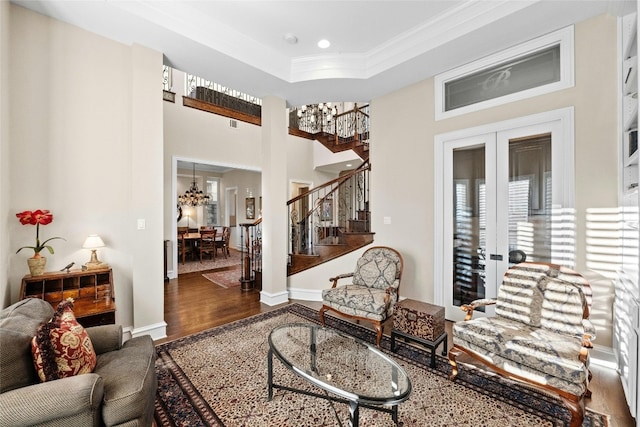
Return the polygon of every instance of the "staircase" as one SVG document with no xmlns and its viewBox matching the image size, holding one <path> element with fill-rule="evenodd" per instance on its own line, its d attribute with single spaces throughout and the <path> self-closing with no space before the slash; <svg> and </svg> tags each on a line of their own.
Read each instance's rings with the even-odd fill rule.
<svg viewBox="0 0 640 427">
<path fill-rule="evenodd" d="M 291 109 L 289 120 L 289 134 L 308 139 L 317 140 L 334 153 L 352 149 L 363 161 L 369 158 L 369 104 L 359 108 L 356 103 L 354 108 L 339 114 L 333 115 L 314 106 L 304 110 L 296 109 Z"/>
<path fill-rule="evenodd" d="M 292 199 L 287 202 L 289 215 L 289 252 L 288 275 L 292 275 L 353 251 L 372 243 L 374 234 L 370 228 L 369 197 L 369 176 L 371 167 L 367 159 L 358 168 Z"/>
</svg>

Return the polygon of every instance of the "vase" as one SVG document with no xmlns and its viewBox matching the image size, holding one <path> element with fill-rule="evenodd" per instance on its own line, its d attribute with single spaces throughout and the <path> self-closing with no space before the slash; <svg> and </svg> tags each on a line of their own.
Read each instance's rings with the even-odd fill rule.
<svg viewBox="0 0 640 427">
<path fill-rule="evenodd" d="M 31 276 L 39 276 L 43 274 L 45 270 L 46 262 L 46 257 L 38 256 L 40 257 L 34 257 L 27 259 L 27 261 Z"/>
</svg>

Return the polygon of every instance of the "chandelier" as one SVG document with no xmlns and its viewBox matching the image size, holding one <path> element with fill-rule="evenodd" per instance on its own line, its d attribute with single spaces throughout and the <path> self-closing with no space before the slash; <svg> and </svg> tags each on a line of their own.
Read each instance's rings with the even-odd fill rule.
<svg viewBox="0 0 640 427">
<path fill-rule="evenodd" d="M 299 126 L 298 128 L 309 132 L 318 131 L 330 131 L 332 119 L 338 112 L 337 107 L 330 102 L 316 104 L 304 105 L 297 109 L 297 114 Z"/>
<path fill-rule="evenodd" d="M 325 103 L 313 104 L 308 106 L 304 105 L 300 107 L 297 112 L 298 117 L 301 118 L 304 116 L 308 116 L 311 122 L 315 122 L 321 119 L 321 118 L 325 118 L 327 121 L 331 121 L 333 117 L 337 114 L 337 107 L 330 102 Z"/>
<path fill-rule="evenodd" d="M 195 162 L 193 165 L 193 180 L 189 189 L 182 195 L 178 195 L 178 201 L 181 206 L 191 206 L 193 207 L 198 206 L 207 205 L 209 201 L 209 196 L 203 193 L 203 191 L 199 190 L 196 183 L 195 172 Z"/>
</svg>

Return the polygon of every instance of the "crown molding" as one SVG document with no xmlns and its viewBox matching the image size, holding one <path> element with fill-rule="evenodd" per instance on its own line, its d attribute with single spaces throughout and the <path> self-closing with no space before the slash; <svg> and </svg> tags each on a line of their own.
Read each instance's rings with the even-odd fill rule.
<svg viewBox="0 0 640 427">
<path fill-rule="evenodd" d="M 152 23 L 256 68 L 284 81 L 290 83 L 327 79 L 367 79 L 446 44 L 453 40 L 528 7 L 542 0 L 513 1 L 504 0 L 488 2 L 466 1 L 406 32 L 386 41 L 367 52 L 359 52 L 306 56 L 290 58 L 232 28 L 218 19 L 213 26 L 209 16 L 203 16 L 185 2 L 127 1 L 109 1 L 114 5 Z"/>
</svg>

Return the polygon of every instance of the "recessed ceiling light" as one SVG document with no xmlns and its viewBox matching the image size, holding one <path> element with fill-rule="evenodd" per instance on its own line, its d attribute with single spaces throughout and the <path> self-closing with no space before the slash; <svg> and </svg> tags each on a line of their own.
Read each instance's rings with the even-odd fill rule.
<svg viewBox="0 0 640 427">
<path fill-rule="evenodd" d="M 346 167 L 352 167 L 352 164 L 348 163 L 347 165 L 346 163 Z"/>
<path fill-rule="evenodd" d="M 330 42 L 328 40 L 324 39 L 320 40 L 317 44 L 319 48 L 325 49 L 329 47 L 330 46 Z"/>
</svg>

